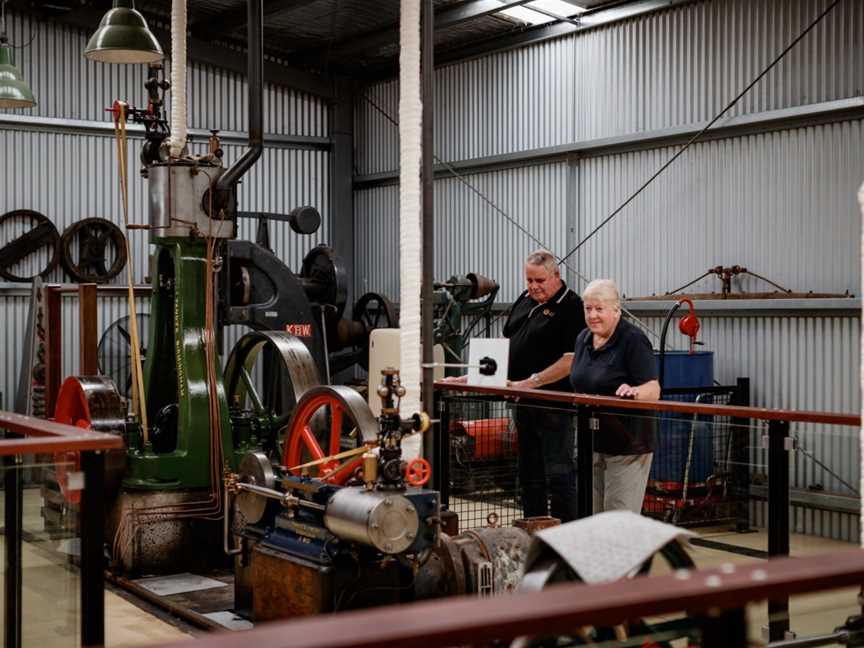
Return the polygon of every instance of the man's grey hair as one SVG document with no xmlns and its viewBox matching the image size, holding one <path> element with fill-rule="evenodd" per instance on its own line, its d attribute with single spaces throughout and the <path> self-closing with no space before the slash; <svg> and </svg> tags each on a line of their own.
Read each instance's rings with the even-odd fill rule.
<svg viewBox="0 0 864 648">
<path fill-rule="evenodd" d="M 553 274 L 559 272 L 559 269 L 557 259 L 552 253 L 546 250 L 541 249 L 533 252 L 526 258 L 526 265 L 543 266 L 549 274 Z"/>
</svg>

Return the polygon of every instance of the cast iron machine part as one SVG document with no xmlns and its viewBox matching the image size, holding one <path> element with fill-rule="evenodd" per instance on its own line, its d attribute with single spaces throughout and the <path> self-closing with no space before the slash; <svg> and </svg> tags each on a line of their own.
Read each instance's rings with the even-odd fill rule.
<svg viewBox="0 0 864 648">
<path fill-rule="evenodd" d="M 226 489 L 231 495 L 232 522 L 226 520 L 224 549 L 235 556 L 235 610 L 260 621 L 461 594 L 487 595 L 515 589 L 531 537 L 518 528 L 483 528 L 452 537 L 441 533 L 438 493 L 422 488 L 429 475 L 413 469 L 415 463 L 402 460 L 401 441 L 406 434 L 427 431 L 430 420 L 422 413 L 403 420 L 397 403 L 404 392 L 396 370 L 384 370 L 377 392 L 382 401 L 381 415 L 376 421 L 365 401 L 349 388 L 320 386 L 309 390 L 299 401 L 288 427 L 282 463 L 276 465 L 260 452 L 243 458 L 239 472 L 228 476 Z M 344 424 L 357 430 L 357 448 L 324 457 L 320 437 L 333 441 L 328 451 L 339 450 Z M 322 408 L 328 410 L 331 429 L 315 432 L 309 425 Z"/>
<path fill-rule="evenodd" d="M 445 282 L 435 282 L 433 295 L 434 333 L 435 343 L 443 346 L 445 353 L 445 362 L 449 364 L 461 363 L 463 350 L 474 329 L 490 312 L 499 289 L 498 283 L 477 273 L 470 273 L 464 276 L 453 276 Z M 463 332 L 463 317 L 474 317 Z"/>
<path fill-rule="evenodd" d="M 79 283 L 106 283 L 118 275 L 126 265 L 127 259 L 125 236 L 119 227 L 106 219 L 98 218 L 88 218 L 71 224 L 64 232 L 60 240 L 61 262 L 65 271 Z"/>
<path fill-rule="evenodd" d="M 0 277 L 12 282 L 29 282 L 38 277 L 46 278 L 59 262 L 59 253 L 60 236 L 54 224 L 44 215 L 33 210 L 19 209 L 0 215 L 0 229 L 26 223 L 30 226 L 28 230 L 0 248 Z M 25 275 L 18 274 L 22 270 L 15 268 L 18 264 L 27 260 L 35 260 L 40 258 L 47 258 L 43 262 L 43 266 L 34 273 Z"/>
<path fill-rule="evenodd" d="M 142 174 L 149 184 L 149 233 L 153 251 L 150 327 L 143 381 L 149 427 L 134 419 L 125 426 L 126 466 L 121 490 L 108 519 L 115 565 L 125 572 L 158 572 L 201 564 L 213 564 L 214 551 L 221 555 L 221 530 L 224 507 L 221 477 L 225 469 L 237 471 L 242 456 L 260 449 L 275 451 L 291 406 L 319 375 L 307 346 L 285 332 L 243 338 L 228 363 L 228 385 L 224 381 L 215 343 L 218 314 L 202 306 L 209 300 L 208 287 L 219 286 L 217 277 L 236 231 L 237 183 L 262 153 L 263 118 L 262 107 L 263 85 L 262 0 L 248 0 L 249 86 L 249 148 L 231 168 L 224 168 L 218 138 L 214 133 L 205 154 L 171 157 L 167 146 L 168 126 L 162 111 L 162 93 L 167 87 L 152 66 L 147 86 L 149 97 L 147 110 L 136 110 L 115 101 L 115 115 L 144 123 L 147 142 L 142 159 Z M 254 363 L 259 349 L 272 350 L 274 371 L 285 380 L 273 381 L 279 389 L 269 394 L 262 389 Z"/>
<path fill-rule="evenodd" d="M 403 435 L 429 429 L 429 417 L 421 413 L 403 421 L 399 416 L 398 399 L 405 394 L 395 370 L 386 370 L 378 393 L 382 401 L 382 414 L 376 421 L 362 397 L 348 388 L 319 386 L 308 391 L 300 400 L 289 422 L 282 465 L 271 463 L 263 453 L 252 453 L 242 460 L 240 473 L 227 476 L 226 490 L 232 497 L 233 525 L 225 527 L 225 546 L 235 557 L 235 608 L 250 613 L 259 621 L 370 605 L 380 600 L 398 602 L 411 587 L 415 570 L 428 556 L 440 536 L 439 493 L 421 488 L 429 472 L 411 488 L 405 481 L 412 481 L 400 451 Z M 330 428 L 323 435 L 339 447 L 343 421 L 356 429 L 359 447 L 354 451 L 324 457 L 311 424 L 319 409 L 329 409 Z M 290 464 L 309 453 L 313 460 L 300 465 Z M 304 475 L 303 468 L 316 468 L 319 477 Z M 339 465 L 341 457 L 350 460 Z"/>
</svg>

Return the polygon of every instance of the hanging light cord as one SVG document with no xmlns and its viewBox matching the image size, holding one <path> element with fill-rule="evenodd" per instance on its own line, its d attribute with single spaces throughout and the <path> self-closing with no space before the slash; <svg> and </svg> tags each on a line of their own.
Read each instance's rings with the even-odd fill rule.
<svg viewBox="0 0 864 648">
<path fill-rule="evenodd" d="M 0 4 L 0 42 L 13 49 L 23 49 L 29 47 L 35 39 L 37 34 L 36 30 L 32 31 L 30 39 L 24 45 L 13 45 L 8 42 L 7 32 L 6 9 L 6 4 L 9 0 L 3 0 Z"/>
<path fill-rule="evenodd" d="M 763 78 L 813 29 L 836 7 L 840 0 L 834 0 L 831 4 L 805 29 L 757 76 L 733 99 L 702 129 L 697 133 L 665 163 L 640 187 L 616 209 L 598 225 L 570 251 L 562 258 L 562 263 L 577 251 L 628 205 L 702 136 L 733 107 Z"/>
</svg>

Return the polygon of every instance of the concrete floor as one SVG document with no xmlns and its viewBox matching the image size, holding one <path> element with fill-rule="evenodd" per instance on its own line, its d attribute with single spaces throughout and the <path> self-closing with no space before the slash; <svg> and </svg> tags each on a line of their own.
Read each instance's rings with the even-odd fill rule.
<svg viewBox="0 0 864 648">
<path fill-rule="evenodd" d="M 24 589 L 24 645 L 45 648 L 65 648 L 78 645 L 80 605 L 78 598 L 78 570 L 70 564 L 68 552 L 75 552 L 74 541 L 61 538 L 50 538 L 43 530 L 38 490 L 26 490 L 25 496 L 24 528 L 25 532 L 23 585 Z M 140 608 L 112 591 L 106 591 L 106 645 L 110 647 L 156 644 L 191 636 L 188 632 Z M 856 603 L 857 589 L 847 589 L 816 595 L 797 597 L 792 600 L 792 628 L 799 636 L 829 633 L 849 616 L 859 612 Z M 739 535 L 724 529 L 704 529 L 699 534 L 710 540 L 747 548 L 765 550 L 767 543 L 765 531 Z M 724 563 L 742 564 L 756 562 L 760 559 L 719 550 L 693 546 L 689 549 L 698 568 L 716 567 Z M 798 556 L 849 548 L 850 544 L 805 536 L 794 535 L 791 540 L 792 556 Z M 748 607 L 751 640 L 757 645 L 761 643 L 762 636 L 761 627 L 767 624 L 767 603 Z M 652 572 L 658 574 L 668 570 L 659 560 Z M 0 536 L 0 551 L 3 551 L 3 536 Z M 0 587 L 0 605 L 3 593 Z"/>
</svg>

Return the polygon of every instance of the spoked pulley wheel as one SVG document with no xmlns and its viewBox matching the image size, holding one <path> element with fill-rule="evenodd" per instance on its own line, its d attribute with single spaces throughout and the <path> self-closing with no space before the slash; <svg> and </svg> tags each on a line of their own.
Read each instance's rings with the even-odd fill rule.
<svg viewBox="0 0 864 648">
<path fill-rule="evenodd" d="M 113 381 L 105 376 L 83 376 L 66 378 L 57 396 L 54 421 L 89 430 L 106 433 L 121 434 L 125 431 L 126 417 L 126 406 L 119 394 Z M 69 480 L 70 474 L 80 472 L 80 454 L 76 452 L 63 452 L 54 454 L 55 472 L 58 484 L 66 502 L 70 504 L 78 504 L 80 500 L 80 489 L 70 487 Z M 105 463 L 106 468 L 105 485 L 106 495 L 111 496 L 117 492 L 125 467 L 125 450 L 107 452 Z"/>
<path fill-rule="evenodd" d="M 257 419 L 259 425 L 265 428 L 266 441 L 275 443 L 286 425 L 298 401 L 309 389 L 320 384 L 319 372 L 308 348 L 300 339 L 287 333 L 276 331 L 255 331 L 244 335 L 231 351 L 225 368 L 224 383 L 229 406 L 233 411 L 246 413 Z"/>
<path fill-rule="evenodd" d="M 299 402 L 289 424 L 284 443 L 283 465 L 296 475 L 305 473 L 299 466 L 339 454 L 342 449 L 342 440 L 346 432 L 352 435 L 358 445 L 372 446 L 377 443 L 378 431 L 377 421 L 363 398 L 353 389 L 343 386 L 320 386 L 308 391 Z M 307 468 L 305 472 L 311 476 L 332 484 L 343 485 L 351 478 L 362 462 L 362 457 L 358 455 L 343 461 L 332 459 Z"/>
</svg>

